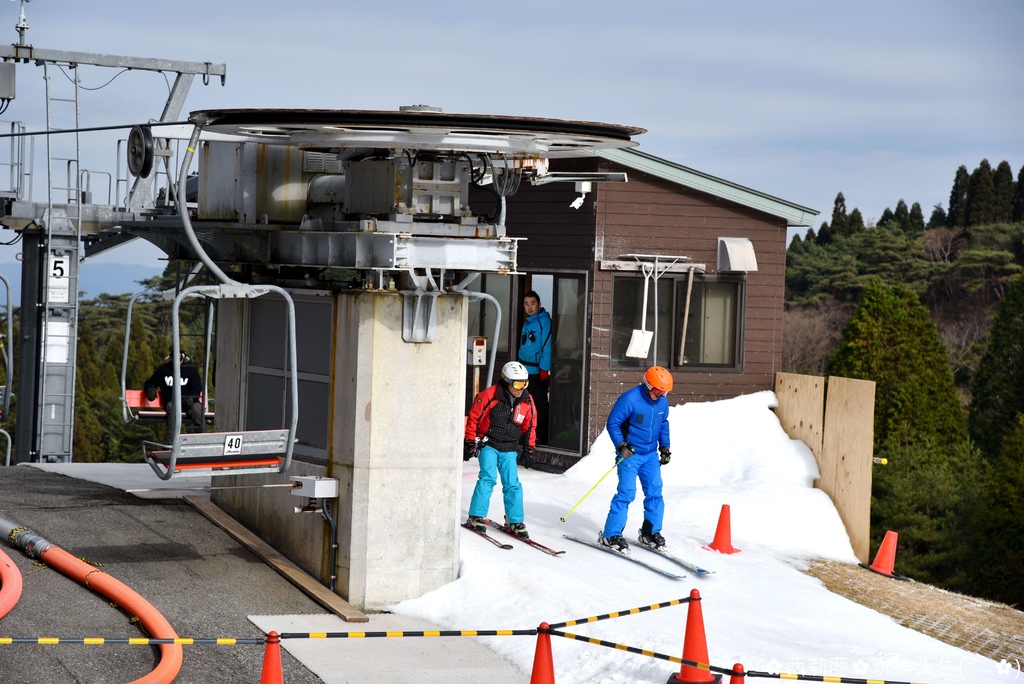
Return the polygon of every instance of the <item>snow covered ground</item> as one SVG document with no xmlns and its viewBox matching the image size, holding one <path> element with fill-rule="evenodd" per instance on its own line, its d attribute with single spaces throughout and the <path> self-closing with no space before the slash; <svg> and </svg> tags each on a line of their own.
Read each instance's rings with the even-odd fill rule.
<svg viewBox="0 0 1024 684">
<path fill-rule="evenodd" d="M 688 576 L 681 580 L 671 580 L 634 564 L 562 538 L 563 534 L 596 540 L 617 484 L 614 472 L 561 524 L 559 520 L 614 463 L 614 448 L 606 434 L 599 436 L 587 457 L 562 476 L 521 469 L 528 529 L 535 540 L 567 552 L 552 558 L 515 541 L 513 550 L 502 550 L 464 530 L 461 540 L 462 565 L 459 579 L 424 596 L 392 607 L 395 613 L 427 619 L 447 629 L 526 629 L 689 597 L 691 589 L 699 590 L 710 664 L 727 669 L 740 662 L 749 671 L 945 684 L 959 682 L 1007 684 L 1021 675 L 1016 665 L 1002 664 L 950 646 L 896 624 L 893 620 L 829 592 L 818 580 L 800 572 L 809 559 L 822 558 L 857 563 L 844 527 L 828 496 L 811 486 L 818 472 L 809 448 L 785 435 L 773 411 L 775 394 L 764 392 L 723 401 L 672 406 L 670 414 L 673 460 L 664 469 L 666 516 L 663 532 L 672 552 L 716 573 L 701 579 L 642 549 L 633 550 L 634 556 Z M 680 667 L 673 663 L 553 635 L 551 642 L 557 682 L 663 682 Z M 688 606 L 681 605 L 570 627 L 565 631 L 674 656 L 681 657 Z M 529 674 L 537 640 L 524 637 L 480 638 Z M 723 504 L 731 506 L 731 543 L 742 551 L 730 556 L 701 548 L 713 541 Z M 475 459 L 464 465 L 462 514 L 465 519 L 478 467 Z M 624 536 L 634 538 L 642 520 L 642 494 L 638 491 Z M 502 520 L 500 483 L 492 496 L 489 518 Z"/>
</svg>

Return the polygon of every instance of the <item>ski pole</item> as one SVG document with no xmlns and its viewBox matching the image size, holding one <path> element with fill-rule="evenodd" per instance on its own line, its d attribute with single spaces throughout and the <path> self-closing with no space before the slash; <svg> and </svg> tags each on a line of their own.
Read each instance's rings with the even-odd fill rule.
<svg viewBox="0 0 1024 684">
<path fill-rule="evenodd" d="M 587 498 L 616 467 L 620 464 L 623 459 L 619 458 L 615 463 L 584 495 L 565 515 L 560 518 L 560 522 L 564 523 L 569 515 Z"/>
</svg>

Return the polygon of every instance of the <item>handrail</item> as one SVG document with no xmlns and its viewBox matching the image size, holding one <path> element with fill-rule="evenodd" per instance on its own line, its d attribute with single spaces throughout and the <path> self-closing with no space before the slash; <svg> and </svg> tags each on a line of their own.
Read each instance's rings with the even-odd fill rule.
<svg viewBox="0 0 1024 684">
<path fill-rule="evenodd" d="M 12 319 L 13 315 L 12 292 L 10 284 L 7 278 L 0 274 L 0 279 L 6 287 L 6 320 L 4 338 L 0 340 L 0 360 L 3 364 L 5 371 L 5 381 L 3 389 L 3 395 L 0 399 L 0 420 L 6 419 L 9 412 L 11 397 L 13 370 L 12 360 L 13 348 L 13 326 Z"/>
<path fill-rule="evenodd" d="M 126 400 L 127 392 L 126 377 L 129 352 L 129 347 L 132 319 L 132 313 L 135 302 L 139 299 L 145 296 L 155 297 L 161 294 L 155 291 L 143 291 L 132 295 L 127 305 L 125 335 L 124 339 L 120 380 L 122 409 L 122 416 L 125 423 L 130 424 L 138 420 L 138 416 L 133 413 Z"/>
</svg>

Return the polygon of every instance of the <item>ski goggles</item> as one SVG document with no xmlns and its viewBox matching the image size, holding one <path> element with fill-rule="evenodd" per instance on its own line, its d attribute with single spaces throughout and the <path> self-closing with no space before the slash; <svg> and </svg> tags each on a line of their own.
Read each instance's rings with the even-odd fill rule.
<svg viewBox="0 0 1024 684">
<path fill-rule="evenodd" d="M 529 382 L 528 380 L 514 380 L 509 383 L 512 388 L 516 390 L 524 390 L 528 386 Z"/>
</svg>

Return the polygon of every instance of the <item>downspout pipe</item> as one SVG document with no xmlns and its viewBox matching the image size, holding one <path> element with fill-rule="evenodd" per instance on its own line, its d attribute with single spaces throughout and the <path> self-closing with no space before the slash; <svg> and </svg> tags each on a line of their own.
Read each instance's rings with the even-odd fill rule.
<svg viewBox="0 0 1024 684">
<path fill-rule="evenodd" d="M 480 273 L 472 273 L 458 284 L 452 287 L 453 291 L 461 293 L 471 299 L 486 300 L 492 303 L 495 309 L 495 321 L 489 362 L 487 376 L 487 386 L 493 385 L 493 378 L 497 349 L 497 341 L 500 334 L 501 316 L 501 309 L 497 299 L 488 294 L 481 292 L 476 292 L 465 290 L 465 287 L 478 277 Z"/>
<path fill-rule="evenodd" d="M 79 559 L 30 530 L 0 517 L 0 537 L 6 539 L 8 544 L 43 562 L 101 595 L 115 602 L 129 614 L 137 618 L 152 639 L 176 639 L 177 635 L 168 621 L 144 598 L 118 580 Z M 156 668 L 141 678 L 135 680 L 130 684 L 170 684 L 177 676 L 181 668 L 183 656 L 181 644 L 160 644 L 161 659 Z"/>
</svg>

